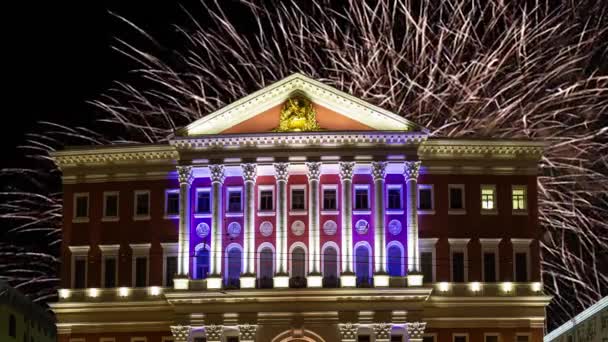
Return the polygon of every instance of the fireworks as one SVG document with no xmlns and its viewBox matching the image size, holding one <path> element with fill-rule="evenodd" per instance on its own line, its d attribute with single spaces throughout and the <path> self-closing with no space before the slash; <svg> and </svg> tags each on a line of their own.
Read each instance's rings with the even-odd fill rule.
<svg viewBox="0 0 608 342">
<path fill-rule="evenodd" d="M 540 1 L 407 1 L 343 1 L 339 4 L 321 0 L 303 2 L 292 0 L 279 2 L 244 1 L 229 11 L 216 3 L 202 4 L 205 22 L 187 12 L 188 23 L 178 28 L 172 55 L 160 57 L 160 51 L 147 51 L 119 40 L 117 49 L 141 63 L 136 79 L 117 86 L 93 104 L 101 109 L 100 120 L 121 134 L 98 134 L 83 128 L 48 126 L 43 135 L 33 135 L 27 150 L 44 161 L 48 150 L 70 143 L 163 142 L 178 128 L 294 72 L 300 72 L 406 117 L 429 128 L 434 136 L 463 137 L 527 138 L 547 140 L 550 144 L 542 161 L 543 170 L 539 182 L 540 222 L 546 232 L 542 239 L 544 280 L 548 293 L 557 296 L 550 309 L 555 326 L 607 294 L 608 284 L 608 108 L 608 66 L 604 65 L 608 49 L 608 11 L 600 1 L 556 1 L 550 5 Z M 4 217 L 21 216 L 18 220 L 10 220 L 16 232 L 43 228 L 53 241 L 58 238 L 60 197 L 50 192 L 59 182 L 59 173 L 53 172 L 50 177 L 45 173 L 32 175 L 41 183 L 22 197 L 18 188 L 2 194 L 14 198 L 3 205 Z M 126 19 L 118 17 L 147 38 L 154 40 Z"/>
</svg>

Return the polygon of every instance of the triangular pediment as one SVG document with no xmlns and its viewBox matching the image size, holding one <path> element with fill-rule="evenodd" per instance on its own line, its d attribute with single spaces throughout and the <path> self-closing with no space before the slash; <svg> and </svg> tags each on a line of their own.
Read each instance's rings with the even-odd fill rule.
<svg viewBox="0 0 608 342">
<path fill-rule="evenodd" d="M 371 104 L 303 75 L 297 73 L 270 85 L 216 111 L 192 123 L 178 132 L 178 136 L 194 136 L 214 134 L 231 134 L 271 132 L 278 127 L 281 111 L 286 102 L 296 94 L 309 100 L 316 113 L 316 119 L 321 131 L 426 131 L 424 128 L 398 115 Z"/>
</svg>

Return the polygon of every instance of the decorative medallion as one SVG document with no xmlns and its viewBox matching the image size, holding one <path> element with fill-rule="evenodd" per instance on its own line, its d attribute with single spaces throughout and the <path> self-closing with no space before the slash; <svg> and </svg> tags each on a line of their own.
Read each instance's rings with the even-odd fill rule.
<svg viewBox="0 0 608 342">
<path fill-rule="evenodd" d="M 291 132 L 314 131 L 319 131 L 321 129 L 316 119 L 316 113 L 310 100 L 301 95 L 295 95 L 287 100 L 281 111 L 279 125 L 274 131 L 279 132 Z"/>
<path fill-rule="evenodd" d="M 271 235 L 273 231 L 273 227 L 272 223 L 268 221 L 265 221 L 260 224 L 260 228 L 259 229 L 262 236 L 267 237 Z"/>
<path fill-rule="evenodd" d="M 393 235 L 398 235 L 402 230 L 402 225 L 400 221 L 395 219 L 394 219 L 389 222 L 388 227 L 389 232 Z"/>
<path fill-rule="evenodd" d="M 336 234 L 337 230 L 337 225 L 335 221 L 331 220 L 327 220 L 323 225 L 323 230 L 326 235 L 332 236 Z"/>
<path fill-rule="evenodd" d="M 305 225 L 302 221 L 298 220 L 297 220 L 293 222 L 291 226 L 292 233 L 297 236 L 300 236 L 304 234 L 305 229 Z"/>
<path fill-rule="evenodd" d="M 231 237 L 237 237 L 240 235 L 241 231 L 241 225 L 237 222 L 233 222 L 229 224 L 227 229 L 228 233 Z"/>
<path fill-rule="evenodd" d="M 204 238 L 208 236 L 210 231 L 210 228 L 208 224 L 204 222 L 202 222 L 198 224 L 196 228 L 196 232 L 199 237 Z"/>
<path fill-rule="evenodd" d="M 365 220 L 361 219 L 356 222 L 355 227 L 357 233 L 362 234 L 360 235 L 366 234 L 369 228 L 369 223 Z"/>
</svg>

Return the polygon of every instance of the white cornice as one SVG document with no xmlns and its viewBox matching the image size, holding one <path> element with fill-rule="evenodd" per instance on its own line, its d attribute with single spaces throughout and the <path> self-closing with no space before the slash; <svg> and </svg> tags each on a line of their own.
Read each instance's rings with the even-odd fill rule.
<svg viewBox="0 0 608 342">
<path fill-rule="evenodd" d="M 57 165 L 61 168 L 68 166 L 77 166 L 83 164 L 101 164 L 122 162 L 123 163 L 165 161 L 173 161 L 178 159 L 178 154 L 172 146 L 168 144 L 164 145 L 156 145 L 143 144 L 139 145 L 119 146 L 95 146 L 83 148 L 69 149 L 62 151 L 51 152 L 51 156 Z"/>
<path fill-rule="evenodd" d="M 519 158 L 530 159 L 538 161 L 541 157 L 547 144 L 544 142 L 524 140 L 485 140 L 463 139 L 437 139 L 433 138 L 423 142 L 419 148 L 419 156 L 421 160 L 441 159 L 481 159 L 490 157 L 496 159 L 507 159 L 507 160 Z"/>
</svg>

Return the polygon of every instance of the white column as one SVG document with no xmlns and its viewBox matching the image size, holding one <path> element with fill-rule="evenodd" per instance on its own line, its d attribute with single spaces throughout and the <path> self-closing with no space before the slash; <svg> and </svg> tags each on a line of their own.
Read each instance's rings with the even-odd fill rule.
<svg viewBox="0 0 608 342">
<path fill-rule="evenodd" d="M 404 167 L 404 175 L 406 184 L 407 198 L 406 204 L 407 218 L 407 247 L 408 269 L 407 280 L 408 278 L 408 286 L 421 286 L 423 282 L 423 277 L 420 271 L 419 235 L 418 231 L 417 198 L 418 193 L 417 188 L 417 181 L 420 165 L 420 161 L 406 161 Z"/>
<path fill-rule="evenodd" d="M 349 322 L 347 323 L 342 323 L 338 324 L 339 331 L 341 342 L 357 342 L 358 324 L 353 324 Z"/>
<path fill-rule="evenodd" d="M 322 279 L 320 263 L 321 258 L 320 253 L 320 197 L 319 193 L 321 168 L 321 162 L 308 162 L 306 164 L 308 172 L 309 192 L 308 208 L 309 212 L 309 273 L 307 279 L 307 287 L 322 287 Z"/>
<path fill-rule="evenodd" d="M 243 244 L 244 272 L 240 279 L 240 284 L 241 288 L 255 288 L 255 226 L 254 228 L 255 220 L 255 183 L 257 175 L 257 164 L 241 164 L 244 183 L 244 225 Z"/>
<path fill-rule="evenodd" d="M 342 261 L 341 284 L 342 287 L 356 287 L 356 278 L 353 272 L 353 254 L 352 231 L 352 179 L 354 171 L 355 162 L 340 162 L 340 168 L 339 173 L 342 191 L 341 190 L 342 203 L 341 212 L 342 226 L 341 235 Z"/>
<path fill-rule="evenodd" d="M 188 286 L 188 280 L 190 260 L 190 190 L 193 178 L 191 166 L 177 166 L 178 179 L 180 186 L 180 192 L 179 197 L 180 201 L 179 206 L 179 222 L 178 245 L 178 275 L 174 283 L 174 287 L 178 289 L 186 289 Z"/>
<path fill-rule="evenodd" d="M 406 327 L 408 334 L 408 341 L 411 342 L 422 342 L 423 340 L 424 333 L 426 326 L 426 322 L 408 322 L 407 324 L 406 322 Z"/>
<path fill-rule="evenodd" d="M 187 326 L 179 325 L 171 325 L 170 328 L 175 342 L 188 342 L 190 335 L 191 330 L 191 326 L 185 325 Z"/>
<path fill-rule="evenodd" d="M 211 208 L 212 214 L 212 235 L 210 247 L 210 275 L 207 280 L 207 287 L 211 289 L 221 288 L 222 282 L 221 276 L 222 270 L 222 234 L 223 228 L 222 221 L 222 187 L 225 177 L 224 165 L 209 165 L 212 187 L 212 204 Z"/>
<path fill-rule="evenodd" d="M 385 207 L 384 194 L 386 167 L 387 163 L 385 162 L 372 162 L 372 174 L 374 182 L 374 258 L 375 262 L 374 285 L 378 287 L 385 287 L 389 285 L 389 278 L 386 269 L 386 259 L 385 220 Z"/>
<path fill-rule="evenodd" d="M 221 342 L 223 339 L 223 330 L 224 330 L 222 325 L 217 325 L 211 324 L 213 325 L 209 325 L 205 326 L 205 330 L 206 340 L 208 342 Z"/>
<path fill-rule="evenodd" d="M 374 337 L 376 342 L 390 342 L 391 336 L 391 331 L 392 325 L 388 323 L 379 323 L 373 325 Z"/>
<path fill-rule="evenodd" d="M 277 183 L 276 212 L 276 272 L 273 281 L 273 286 L 279 288 L 289 287 L 289 279 L 287 265 L 287 187 L 289 163 L 274 163 L 276 183 Z"/>
<path fill-rule="evenodd" d="M 245 323 L 247 324 L 238 325 L 239 333 L 239 341 L 242 342 L 255 342 L 256 340 L 257 325 L 252 325 Z"/>
</svg>

